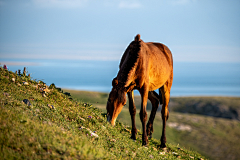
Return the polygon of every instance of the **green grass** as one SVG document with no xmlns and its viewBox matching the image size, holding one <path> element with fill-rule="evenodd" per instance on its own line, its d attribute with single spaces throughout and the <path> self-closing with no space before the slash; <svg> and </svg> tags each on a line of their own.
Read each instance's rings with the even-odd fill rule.
<svg viewBox="0 0 240 160">
<path fill-rule="evenodd" d="M 175 112 L 171 111 L 169 119 L 167 124 L 172 123 L 177 123 L 187 125 L 193 129 L 190 131 L 180 131 L 174 128 L 167 126 L 167 142 L 177 146 L 177 145 L 182 146 L 189 149 L 194 150 L 211 159 L 238 159 L 240 156 L 240 125 L 239 121 L 230 119 L 218 118 L 196 114 L 183 113 Z M 190 111 L 191 108 L 191 104 L 201 103 L 202 104 L 218 104 L 216 105 L 231 107 L 236 109 L 240 108 L 238 107 L 240 97 L 172 97 L 171 100 L 172 105 L 178 106 L 180 108 L 185 108 L 187 103 Z M 106 105 L 108 94 L 106 93 L 89 92 L 75 91 L 68 90 L 74 97 L 80 99 L 84 96 L 94 94 L 90 97 L 102 97 L 99 95 L 103 95 L 105 101 L 97 103 L 95 103 L 99 100 L 92 98 L 88 102 L 99 108 L 104 112 L 106 112 Z M 157 113 L 154 123 L 154 130 L 153 137 L 159 141 L 161 136 L 162 126 L 162 122 L 160 112 Z M 123 123 L 131 126 L 131 120 L 130 115 L 128 110 L 128 106 L 125 106 L 122 111 L 118 117 L 118 120 Z M 140 98 L 141 97 L 137 96 L 135 98 L 136 105 L 138 109 L 136 116 L 136 124 L 138 129 L 141 130 L 141 124 L 139 116 Z M 148 111 L 148 116 L 150 115 L 150 111 Z M 149 110 L 152 106 L 148 106 Z"/>
<path fill-rule="evenodd" d="M 183 147 L 168 143 L 165 151 L 156 147 L 160 144 L 159 140 L 154 139 L 150 140 L 148 147 L 141 147 L 141 132 L 138 132 L 136 141 L 130 140 L 130 127 L 121 122 L 117 121 L 115 128 L 106 122 L 105 113 L 99 109 L 88 103 L 84 102 L 84 100 L 80 101 L 73 98 L 73 100 L 56 89 L 50 89 L 50 92 L 44 97 L 40 91 L 45 85 L 41 82 L 37 82 L 32 80 L 28 77 L 17 75 L 4 69 L 0 68 L 0 155 L 1 159 L 180 159 L 197 159 L 204 158 L 203 156 L 194 151 L 188 150 Z M 22 102 L 24 99 L 28 99 L 32 105 L 29 106 Z M 28 82 L 28 85 L 23 85 L 23 82 Z M 99 136 L 97 137 L 94 136 L 93 132 Z M 100 96 L 99 100 L 105 97 Z M 12 78 L 16 78 L 13 83 Z M 55 106 L 51 109 L 49 106 Z"/>
</svg>

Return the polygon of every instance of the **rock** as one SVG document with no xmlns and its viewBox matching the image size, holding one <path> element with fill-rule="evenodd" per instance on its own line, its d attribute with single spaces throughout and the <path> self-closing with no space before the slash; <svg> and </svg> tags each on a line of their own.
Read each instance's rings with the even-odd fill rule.
<svg viewBox="0 0 240 160">
<path fill-rule="evenodd" d="M 29 83 L 27 82 L 23 82 L 23 85 L 29 85 Z"/>
<path fill-rule="evenodd" d="M 24 99 L 23 101 L 26 105 L 31 106 L 31 104 L 29 100 L 28 99 Z"/>
<path fill-rule="evenodd" d="M 154 151 L 156 151 L 158 150 L 154 147 L 152 147 Z"/>
<path fill-rule="evenodd" d="M 10 79 L 13 81 L 11 82 L 15 82 L 15 78 Z"/>
<path fill-rule="evenodd" d="M 93 132 L 93 131 L 91 131 L 89 128 L 86 128 L 87 127 L 82 126 L 78 128 L 80 130 L 85 129 L 91 134 L 91 136 L 94 136 L 95 137 L 98 138 L 99 136 L 96 134 L 96 131 Z M 95 133 L 94 133 L 95 132 Z M 87 135 L 88 135 L 88 134 Z"/>
<path fill-rule="evenodd" d="M 85 119 L 81 117 L 79 117 L 80 120 L 85 121 Z"/>
<path fill-rule="evenodd" d="M 33 84 L 32 87 L 37 89 L 38 87 L 38 86 Z"/>
<path fill-rule="evenodd" d="M 56 108 L 52 105 L 48 104 L 47 105 L 50 109 L 54 109 Z"/>
<path fill-rule="evenodd" d="M 149 155 L 149 156 L 152 160 L 154 158 L 153 155 Z"/>
<path fill-rule="evenodd" d="M 42 96 L 45 97 L 46 97 L 45 93 L 43 92 L 42 91 Z"/>
<path fill-rule="evenodd" d="M 98 135 L 93 132 L 89 129 L 87 130 L 90 132 L 91 136 L 93 136 L 97 138 L 98 138 Z"/>
<path fill-rule="evenodd" d="M 5 92 L 4 91 L 3 95 L 9 97 L 9 93 Z"/>
</svg>

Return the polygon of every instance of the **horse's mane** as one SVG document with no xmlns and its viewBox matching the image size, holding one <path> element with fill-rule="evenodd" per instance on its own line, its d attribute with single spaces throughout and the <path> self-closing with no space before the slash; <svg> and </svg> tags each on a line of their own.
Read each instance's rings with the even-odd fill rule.
<svg viewBox="0 0 240 160">
<path fill-rule="evenodd" d="M 141 48 L 141 44 L 140 35 L 138 34 L 135 38 L 135 40 L 131 42 L 126 51 L 129 50 L 128 54 L 127 59 L 123 60 L 127 62 L 122 62 L 121 71 L 120 76 L 119 74 L 120 78 L 119 76 L 120 83 L 122 83 L 122 85 L 125 85 L 128 80 L 129 76 L 130 73 L 135 66 L 138 60 L 139 56 L 139 54 L 138 54 Z"/>
</svg>

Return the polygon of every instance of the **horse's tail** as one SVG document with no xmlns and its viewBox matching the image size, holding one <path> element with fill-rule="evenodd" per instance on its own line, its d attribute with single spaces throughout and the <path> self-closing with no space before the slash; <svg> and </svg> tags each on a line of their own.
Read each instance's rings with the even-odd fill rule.
<svg viewBox="0 0 240 160">
<path fill-rule="evenodd" d="M 169 64 L 172 65 L 173 65 L 173 58 L 172 54 L 170 50 L 166 45 L 162 45 L 163 47 L 163 49 Z"/>
</svg>

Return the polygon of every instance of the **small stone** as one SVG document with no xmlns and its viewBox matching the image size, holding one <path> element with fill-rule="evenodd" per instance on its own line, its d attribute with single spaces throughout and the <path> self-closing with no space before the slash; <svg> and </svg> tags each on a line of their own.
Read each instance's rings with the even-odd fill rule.
<svg viewBox="0 0 240 160">
<path fill-rule="evenodd" d="M 45 97 L 46 97 L 45 93 L 43 92 L 42 91 L 42 96 Z"/>
<path fill-rule="evenodd" d="M 46 87 L 44 87 L 43 90 L 43 92 L 47 93 L 51 91 Z"/>
<path fill-rule="evenodd" d="M 85 128 L 86 127 L 82 126 L 77 129 L 81 130 Z"/>
<path fill-rule="evenodd" d="M 158 150 L 154 147 L 152 147 L 154 151 L 156 151 Z"/>
<path fill-rule="evenodd" d="M 28 99 L 24 99 L 23 101 L 26 105 L 31 106 L 31 104 L 29 100 Z"/>
<path fill-rule="evenodd" d="M 32 85 L 32 87 L 37 89 L 39 87 L 36 85 Z"/>
<path fill-rule="evenodd" d="M 4 91 L 3 95 L 9 97 L 9 93 L 5 92 Z"/>
<path fill-rule="evenodd" d="M 15 82 L 15 78 L 10 79 L 13 81 L 11 82 Z"/>
<path fill-rule="evenodd" d="M 98 138 L 98 135 L 94 133 L 90 130 L 88 131 L 92 134 L 90 135 L 93 136 L 97 138 Z"/>
<path fill-rule="evenodd" d="M 152 160 L 154 158 L 153 155 L 149 155 L 149 156 Z"/>
<path fill-rule="evenodd" d="M 47 105 L 50 109 L 54 109 L 56 108 L 52 105 L 48 104 Z"/>
<path fill-rule="evenodd" d="M 81 117 L 79 117 L 80 120 L 85 121 L 85 119 Z"/>
<path fill-rule="evenodd" d="M 27 82 L 23 82 L 23 85 L 29 85 L 29 83 Z"/>
</svg>

